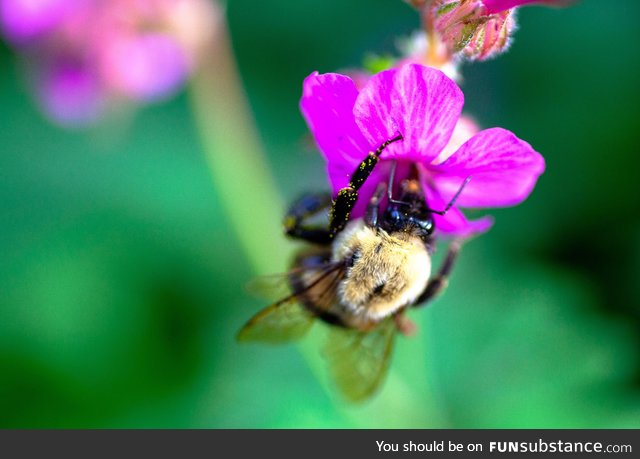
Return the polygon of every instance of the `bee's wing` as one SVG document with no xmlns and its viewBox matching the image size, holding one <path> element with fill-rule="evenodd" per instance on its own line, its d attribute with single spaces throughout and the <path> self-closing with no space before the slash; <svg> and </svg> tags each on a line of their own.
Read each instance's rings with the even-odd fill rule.
<svg viewBox="0 0 640 459">
<path fill-rule="evenodd" d="M 254 297 L 268 300 L 273 302 L 291 295 L 291 280 L 293 277 L 301 279 L 304 278 L 309 278 L 306 282 L 311 283 L 318 277 L 323 275 L 335 268 L 335 263 L 331 263 L 331 250 L 313 248 L 299 254 L 296 258 L 295 267 L 288 272 L 262 275 L 251 280 L 247 283 L 246 288 L 247 293 Z"/>
<path fill-rule="evenodd" d="M 283 343 L 299 339 L 306 333 L 313 323 L 316 316 L 306 307 L 301 303 L 318 305 L 322 302 L 330 302 L 338 281 L 342 274 L 342 264 L 327 263 L 322 265 L 308 268 L 298 268 L 281 276 L 285 280 L 293 275 L 298 280 L 296 290 L 281 300 L 260 311 L 249 320 L 238 333 L 237 337 L 238 341 L 256 341 L 272 343 Z M 271 281 L 278 278 L 271 276 Z M 278 285 L 286 285 L 283 281 Z"/>
<path fill-rule="evenodd" d="M 325 349 L 325 354 L 328 362 L 331 375 L 337 386 L 346 399 L 354 402 L 361 401 L 373 394 L 383 381 L 388 369 L 393 347 L 396 328 L 393 319 L 386 319 L 374 329 L 366 332 L 350 329 L 343 329 L 332 326 Z"/>
<path fill-rule="evenodd" d="M 261 310 L 248 321 L 238 333 L 237 337 L 238 341 L 257 341 L 277 344 L 292 341 L 301 338 L 309 329 L 312 325 L 314 321 L 313 315 L 297 302 L 295 296 L 291 296 L 279 302 L 273 304 Z"/>
<path fill-rule="evenodd" d="M 291 292 L 291 289 L 289 285 L 288 273 L 278 273 L 276 274 L 269 274 L 251 279 L 246 285 L 246 291 L 253 297 L 269 301 L 274 301 L 289 296 Z"/>
</svg>

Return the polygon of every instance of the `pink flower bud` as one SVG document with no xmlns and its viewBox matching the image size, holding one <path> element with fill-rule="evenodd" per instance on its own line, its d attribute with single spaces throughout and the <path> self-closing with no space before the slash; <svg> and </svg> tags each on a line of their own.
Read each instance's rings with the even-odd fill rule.
<svg viewBox="0 0 640 459">
<path fill-rule="evenodd" d="M 496 14 L 490 14 L 482 0 L 462 0 L 458 1 L 444 0 L 435 0 L 426 12 L 429 16 L 429 22 L 451 53 L 462 53 L 469 58 L 483 60 L 499 53 L 506 49 L 509 43 L 509 37 L 515 26 L 510 9 Z"/>
<path fill-rule="evenodd" d="M 432 28 L 452 54 L 461 53 L 470 59 L 485 60 L 506 50 L 510 43 L 510 37 L 516 27 L 514 16 L 515 7 L 521 6 L 532 3 L 539 3 L 556 6 L 566 6 L 572 0 L 434 0 L 422 11 L 426 18 L 426 23 Z"/>
</svg>

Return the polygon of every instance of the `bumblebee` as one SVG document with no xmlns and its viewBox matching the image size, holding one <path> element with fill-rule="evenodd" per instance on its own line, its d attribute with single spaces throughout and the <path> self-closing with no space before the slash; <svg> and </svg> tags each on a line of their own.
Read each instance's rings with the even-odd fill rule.
<svg viewBox="0 0 640 459">
<path fill-rule="evenodd" d="M 398 200 L 392 197 L 395 162 L 388 183 L 380 183 L 368 204 L 363 218 L 351 219 L 350 215 L 358 199 L 358 191 L 370 175 L 379 160 L 380 155 L 389 144 L 403 140 L 399 134 L 383 143 L 363 160 L 352 175 L 348 186 L 340 190 L 334 201 L 329 194 L 306 194 L 292 204 L 284 220 L 285 232 L 290 236 L 312 244 L 296 256 L 291 271 L 285 275 L 290 294 L 260 311 L 245 324 L 237 335 L 238 340 L 283 343 L 301 338 L 317 320 L 330 324 L 330 334 L 325 351 L 331 374 L 340 392 L 350 401 L 361 401 L 372 395 L 381 384 L 388 368 L 396 332 L 409 335 L 414 326 L 404 314 L 408 309 L 426 304 L 445 287 L 459 249 L 458 242 L 452 243 L 437 274 L 431 278 L 431 254 L 433 246 L 434 214 L 444 214 L 453 204 L 470 178 L 469 176 L 444 210 L 429 209 L 414 166 L 408 177 L 400 183 Z M 328 227 L 312 226 L 310 222 L 317 215 L 328 210 L 330 218 Z M 386 191 L 387 197 L 385 207 L 381 205 Z"/>
</svg>

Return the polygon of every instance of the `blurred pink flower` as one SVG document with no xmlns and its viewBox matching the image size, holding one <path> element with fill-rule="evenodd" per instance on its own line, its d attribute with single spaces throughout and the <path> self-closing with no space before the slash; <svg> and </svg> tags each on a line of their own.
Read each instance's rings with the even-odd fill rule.
<svg viewBox="0 0 640 459">
<path fill-rule="evenodd" d="M 188 61 L 184 51 L 176 41 L 166 34 L 145 33 L 141 35 L 134 35 L 123 37 L 116 37 L 105 46 L 100 61 L 102 73 L 112 89 L 133 99 L 150 100 L 169 94 L 181 85 L 188 75 L 190 70 Z"/>
<path fill-rule="evenodd" d="M 203 49 L 212 36 L 218 13 L 215 2 L 199 0 L 0 0 L 0 26 L 7 39 L 25 54 L 28 66 L 35 75 L 36 93 L 46 113 L 56 121 L 65 125 L 82 125 L 98 120 L 106 108 L 125 101 L 148 102 L 165 98 L 178 91 L 196 67 Z"/>
<path fill-rule="evenodd" d="M 396 180 L 401 180 L 408 176 L 411 165 L 416 165 L 429 207 L 433 209 L 444 209 L 466 178 L 473 176 L 454 205 L 445 216 L 434 215 L 436 227 L 441 232 L 463 236 L 487 230 L 493 222 L 489 216 L 470 222 L 457 207 L 478 208 L 512 206 L 520 203 L 529 195 L 545 166 L 543 158 L 527 143 L 505 129 L 493 128 L 478 132 L 474 122 L 460 117 L 464 100 L 463 94 L 456 84 L 439 70 L 415 64 L 408 64 L 373 75 L 360 90 L 349 77 L 338 74 L 311 74 L 304 82 L 301 110 L 327 163 L 329 177 L 334 194 L 349 183 L 350 176 L 369 151 L 373 150 L 383 142 L 401 132 L 403 140 L 389 145 L 381 155 L 381 160 L 363 186 L 353 216 L 361 216 L 378 183 L 388 180 L 391 160 L 397 160 Z"/>
<path fill-rule="evenodd" d="M 5 36 L 11 41 L 17 43 L 23 43 L 48 32 L 59 24 L 65 17 L 71 11 L 77 6 L 79 0 L 0 0 L 0 27 Z"/>
</svg>

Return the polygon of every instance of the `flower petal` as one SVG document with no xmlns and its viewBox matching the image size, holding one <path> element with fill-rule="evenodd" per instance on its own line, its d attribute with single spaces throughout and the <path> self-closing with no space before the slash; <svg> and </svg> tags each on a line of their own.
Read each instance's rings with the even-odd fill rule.
<svg viewBox="0 0 640 459">
<path fill-rule="evenodd" d="M 353 111 L 354 104 L 358 95 L 358 91 L 353 81 L 344 75 L 330 73 L 326 74 L 319 74 L 315 72 L 305 79 L 303 86 L 303 93 L 300 103 L 302 113 L 315 139 L 317 145 L 327 162 L 329 177 L 335 194 L 339 189 L 348 185 L 350 176 L 358 165 L 367 155 L 371 148 L 369 143 L 362 134 L 355 122 Z"/>
<path fill-rule="evenodd" d="M 439 155 L 430 164 L 436 165 L 440 164 L 450 157 L 454 153 L 467 141 L 480 131 L 480 129 L 473 119 L 463 114 L 456 125 L 449 142 Z"/>
<path fill-rule="evenodd" d="M 469 221 L 459 209 L 454 206 L 444 215 L 433 214 L 434 218 L 436 231 L 439 232 L 460 237 L 467 237 L 487 231 L 493 224 L 493 218 L 489 216 L 485 216 L 476 220 Z M 422 185 L 425 191 L 428 207 L 434 210 L 444 210 L 451 199 L 444 199 L 437 189 L 430 184 L 423 173 Z"/>
<path fill-rule="evenodd" d="M 507 130 L 499 128 L 492 128 L 480 132 L 463 144 L 455 153 L 440 165 L 428 167 L 435 185 L 445 199 L 451 199 L 468 176 L 472 177 L 455 203 L 462 207 L 502 207 L 515 205 L 523 201 L 530 194 L 540 174 L 544 171 L 545 165 L 544 159 L 530 145 Z"/>
<path fill-rule="evenodd" d="M 461 112 L 464 101 L 463 93 L 454 82 L 439 70 L 415 64 L 407 64 L 398 69 L 391 69 L 372 76 L 358 96 L 353 112 L 357 123 L 369 144 L 376 146 L 393 137 L 400 131 L 405 140 L 390 145 L 381 156 L 386 159 L 398 159 L 421 162 L 428 162 L 437 157 L 448 143 Z"/>
</svg>

